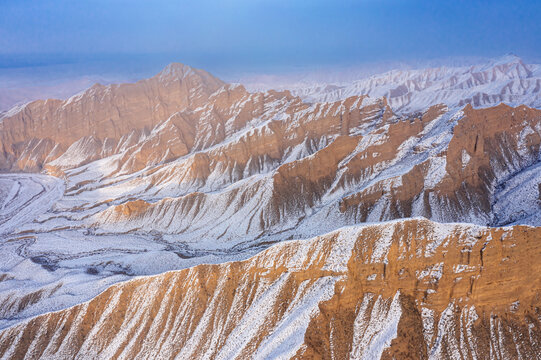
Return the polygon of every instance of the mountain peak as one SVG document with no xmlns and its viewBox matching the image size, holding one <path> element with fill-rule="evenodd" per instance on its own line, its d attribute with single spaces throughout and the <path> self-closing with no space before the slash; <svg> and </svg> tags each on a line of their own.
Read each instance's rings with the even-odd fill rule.
<svg viewBox="0 0 541 360">
<path fill-rule="evenodd" d="M 194 68 L 185 64 L 174 62 L 168 65 L 159 73 L 153 78 L 163 83 L 169 83 L 187 79 L 198 79 L 195 81 L 202 83 L 208 92 L 209 94 L 217 90 L 217 89 L 225 84 L 223 81 L 204 70 Z"/>
<path fill-rule="evenodd" d="M 167 65 L 158 75 L 159 79 L 172 78 L 183 78 L 191 74 L 195 73 L 193 68 L 187 65 L 180 63 L 174 62 Z"/>
<path fill-rule="evenodd" d="M 520 63 L 523 61 L 520 57 L 513 53 L 508 53 L 491 61 L 491 64 L 495 66 L 496 65 L 511 64 Z"/>
</svg>

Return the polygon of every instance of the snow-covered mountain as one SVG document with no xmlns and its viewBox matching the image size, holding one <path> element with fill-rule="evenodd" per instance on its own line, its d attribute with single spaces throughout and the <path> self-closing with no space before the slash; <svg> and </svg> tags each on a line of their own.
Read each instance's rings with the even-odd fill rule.
<svg viewBox="0 0 541 360">
<path fill-rule="evenodd" d="M 538 287 L 520 294 L 515 291 L 529 281 L 523 264 L 535 265 L 537 228 L 541 223 L 539 184 L 541 177 L 541 111 L 525 105 L 484 107 L 454 104 L 426 106 L 414 113 L 396 112 L 388 98 L 356 95 L 334 101 L 314 102 L 285 91 L 248 92 L 242 85 L 227 84 L 204 71 L 174 63 L 154 77 L 131 84 L 95 86 L 67 100 L 37 101 L 9 111 L 0 121 L 0 193 L 0 328 L 0 356 L 57 357 L 90 356 L 151 357 L 156 351 L 200 357 L 264 357 L 282 350 L 288 354 L 380 354 L 398 349 L 390 345 L 412 321 L 420 339 L 403 341 L 405 347 L 418 342 L 415 352 L 441 359 L 451 352 L 480 355 L 504 338 L 522 338 L 497 350 L 501 353 L 513 348 L 525 357 L 538 347 L 539 321 L 514 318 L 513 308 L 533 319 L 532 309 L 539 304 Z M 474 319 L 483 318 L 483 326 L 513 326 L 506 335 L 491 327 L 473 346 L 460 340 L 476 327 Z M 490 66 L 495 78 L 538 71 L 504 62 Z M 496 266 L 507 266 L 517 285 L 499 294 Z M 333 315 L 333 304 L 347 308 L 347 328 L 326 324 Z M 346 279 L 359 279 L 360 274 L 368 280 L 394 278 L 391 288 L 384 281 L 360 290 Z M 372 343 L 373 334 L 380 333 L 383 320 L 395 323 L 385 339 Z M 336 286 L 344 280 L 356 295 L 348 300 Z M 110 287 L 136 276 L 158 274 L 172 270 L 179 271 Z M 271 317 L 263 331 L 253 324 L 259 313 Z M 446 319 L 465 318 L 475 324 L 453 327 Z M 206 314 L 204 309 L 225 308 L 238 310 L 230 319 L 228 311 Z M 329 348 L 334 336 L 343 336 L 339 350 Z M 446 70 L 417 83 L 436 83 Z M 248 273 L 262 279 L 261 287 L 252 287 Z M 491 316 L 509 316 L 510 322 L 492 322 Z M 490 71 L 472 73 L 483 82 Z M 526 327 L 538 335 L 523 340 Z M 177 301 L 182 292 L 193 308 Z M 138 347 L 131 338 L 155 344 Z M 517 263 L 520 252 L 534 257 Z M 367 250 L 372 260 L 358 260 Z M 195 267 L 238 260 L 227 265 Z M 204 347 L 211 353 L 193 353 Z M 264 258 L 269 263 L 251 266 Z M 484 226 L 510 226 L 490 229 Z M 224 285 L 232 279 L 229 291 Z"/>
<path fill-rule="evenodd" d="M 394 70 L 347 82 L 301 85 L 291 89 L 292 93 L 301 97 L 309 102 L 324 102 L 341 100 L 351 96 L 361 95 L 368 95 L 374 97 L 386 97 L 394 111 L 403 113 L 408 112 L 421 111 L 429 106 L 441 103 L 445 104 L 452 108 L 460 107 L 470 103 L 475 107 L 489 107 L 504 103 L 512 106 L 525 105 L 537 108 L 541 107 L 541 65 L 535 64 L 527 64 L 518 57 L 511 54 L 500 58 L 476 65 L 456 67 L 445 66 L 433 68 L 406 70 Z"/>
</svg>

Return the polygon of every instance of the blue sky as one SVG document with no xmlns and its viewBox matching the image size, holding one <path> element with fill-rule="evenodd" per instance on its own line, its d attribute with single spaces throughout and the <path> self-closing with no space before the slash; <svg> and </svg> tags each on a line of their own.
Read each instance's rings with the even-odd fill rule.
<svg viewBox="0 0 541 360">
<path fill-rule="evenodd" d="M 264 69 L 277 66 L 325 65 L 435 58 L 455 56 L 480 56 L 491 57 L 513 52 L 527 59 L 541 59 L 541 1 L 516 1 L 438 0 L 425 1 L 405 0 L 315 0 L 309 1 L 289 0 L 205 0 L 183 1 L 99 0 L 59 1 L 0 0 L 0 67 L 8 67 L 94 60 L 104 61 L 135 57 L 154 59 L 164 63 L 177 61 L 208 69 L 229 68 Z"/>
</svg>

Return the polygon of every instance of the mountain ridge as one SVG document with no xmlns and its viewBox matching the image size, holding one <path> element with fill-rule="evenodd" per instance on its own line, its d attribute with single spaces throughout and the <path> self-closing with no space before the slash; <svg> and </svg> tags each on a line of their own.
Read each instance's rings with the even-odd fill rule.
<svg viewBox="0 0 541 360">
<path fill-rule="evenodd" d="M 224 83 L 203 70 L 199 70 L 180 64 L 173 64 L 154 77 L 133 83 L 105 86 L 98 84 L 66 100 L 38 100 L 17 108 L 3 116 L 0 125 L 2 152 L 0 156 L 0 168 L 5 171 L 11 168 L 23 149 L 32 145 L 41 149 L 27 155 L 33 160 L 27 165 L 31 171 L 39 171 L 43 162 L 53 160 L 76 141 L 89 134 L 103 140 L 107 138 L 114 140 L 134 130 L 139 130 L 156 125 L 177 111 L 200 106 Z"/>
<path fill-rule="evenodd" d="M 446 66 L 430 68 L 391 70 L 385 73 L 375 74 L 368 77 L 335 84 L 329 83 L 295 86 L 291 88 L 292 92 L 309 102 L 335 101 L 354 95 L 362 94 L 378 97 L 385 96 L 395 112 L 404 113 L 414 112 L 439 103 L 444 103 L 452 108 L 461 107 L 467 104 L 472 104 L 476 107 L 489 107 L 497 105 L 502 102 L 514 106 L 522 104 L 537 108 L 541 107 L 541 65 L 535 64 L 527 64 L 519 57 L 513 54 L 510 54 L 475 65 L 458 67 Z"/>
</svg>

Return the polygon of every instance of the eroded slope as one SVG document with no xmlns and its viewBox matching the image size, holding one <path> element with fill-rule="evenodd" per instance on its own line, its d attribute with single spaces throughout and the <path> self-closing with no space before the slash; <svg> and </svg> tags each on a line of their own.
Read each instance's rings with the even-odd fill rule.
<svg viewBox="0 0 541 360">
<path fill-rule="evenodd" d="M 174 358 L 294 358 L 298 357 L 333 358 L 536 358 L 541 340 L 539 304 L 541 246 L 539 229 L 521 226 L 495 229 L 466 225 L 451 224 L 443 225 L 424 220 L 406 220 L 377 225 L 346 228 L 311 240 L 287 242 L 273 247 L 248 260 L 217 265 L 201 265 L 193 268 L 135 280 L 113 286 L 91 301 L 62 311 L 43 315 L 0 333 L 0 354 L 4 357 L 27 358 L 104 358 Z"/>
</svg>

